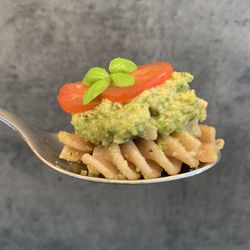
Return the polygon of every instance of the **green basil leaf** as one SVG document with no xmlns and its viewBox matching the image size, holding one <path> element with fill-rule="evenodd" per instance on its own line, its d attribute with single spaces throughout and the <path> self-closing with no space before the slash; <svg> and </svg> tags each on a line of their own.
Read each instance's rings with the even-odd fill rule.
<svg viewBox="0 0 250 250">
<path fill-rule="evenodd" d="M 137 68 L 136 64 L 130 60 L 129 60 L 122 58 L 116 58 L 112 60 L 111 61 L 109 64 L 109 69 L 111 73 L 126 73 L 131 72 L 136 70 Z"/>
<path fill-rule="evenodd" d="M 96 82 L 96 81 L 101 80 L 105 80 L 109 79 L 109 74 L 104 68 L 98 67 L 94 67 L 90 69 L 89 70 L 86 74 L 83 79 L 83 83 L 88 86 L 90 86 Z"/>
<path fill-rule="evenodd" d="M 115 74 L 111 74 L 110 77 L 112 81 L 112 85 L 114 86 L 121 87 L 126 87 L 131 86 L 135 84 L 135 77 L 131 75 L 124 73 L 113 73 Z"/>
<path fill-rule="evenodd" d="M 100 94 L 106 90 L 109 86 L 110 85 L 110 81 L 106 79 L 104 80 L 99 80 L 97 81 L 89 87 L 89 88 L 84 94 L 83 99 L 83 103 L 86 104 L 90 103 L 93 100 Z"/>
</svg>

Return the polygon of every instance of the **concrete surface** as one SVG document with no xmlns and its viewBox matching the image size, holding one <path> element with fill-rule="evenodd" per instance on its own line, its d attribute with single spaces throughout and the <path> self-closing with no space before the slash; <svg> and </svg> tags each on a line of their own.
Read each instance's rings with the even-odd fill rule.
<svg viewBox="0 0 250 250">
<path fill-rule="evenodd" d="M 0 126 L 0 250 L 35 249 L 99 249 L 116 250 L 135 249 L 236 250 L 250 249 L 250 180 L 250 135 L 249 131 L 250 119 L 250 8 L 248 0 L 236 1 L 152 1 L 146 0 L 136 1 L 60 0 L 42 1 L 28 0 L 18 1 L 0 0 L 0 105 L 23 116 L 29 121 L 43 128 L 53 131 L 68 127 L 69 117 L 61 112 L 56 102 L 57 89 L 65 82 L 80 80 L 87 69 L 93 65 L 105 66 L 109 59 L 119 56 L 134 59 L 138 64 L 158 60 L 167 60 L 172 62 L 177 70 L 193 72 L 195 78 L 193 85 L 199 95 L 209 101 L 209 122 L 217 127 L 218 135 L 226 140 L 222 161 L 211 171 L 193 178 L 165 184 L 135 187 L 102 185 L 84 182 L 60 175 L 47 168 L 34 156 L 23 142 L 8 128 Z"/>
</svg>

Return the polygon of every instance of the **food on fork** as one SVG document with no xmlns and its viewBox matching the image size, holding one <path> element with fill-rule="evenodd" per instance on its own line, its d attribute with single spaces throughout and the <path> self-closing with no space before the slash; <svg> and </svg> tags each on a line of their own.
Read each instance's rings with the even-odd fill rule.
<svg viewBox="0 0 250 250">
<path fill-rule="evenodd" d="M 69 83 L 64 85 L 60 90 L 58 100 L 61 107 L 64 111 L 72 115 L 72 124 L 76 133 L 70 133 L 63 131 L 59 132 L 58 137 L 64 146 L 59 158 L 72 162 L 82 163 L 82 170 L 79 174 L 112 179 L 121 179 L 136 180 L 141 178 L 150 179 L 168 175 L 177 175 L 185 169 L 193 170 L 201 167 L 203 163 L 211 163 L 217 160 L 219 151 L 223 148 L 225 142 L 221 139 L 216 139 L 216 128 L 199 123 L 206 119 L 206 112 L 207 102 L 197 97 L 194 90 L 190 89 L 189 84 L 193 79 L 192 75 L 186 72 L 176 72 L 170 63 L 164 62 L 159 62 L 138 66 L 132 61 L 122 58 L 115 58 L 109 64 L 109 72 L 103 68 L 93 67 L 86 74 L 82 82 Z"/>
</svg>

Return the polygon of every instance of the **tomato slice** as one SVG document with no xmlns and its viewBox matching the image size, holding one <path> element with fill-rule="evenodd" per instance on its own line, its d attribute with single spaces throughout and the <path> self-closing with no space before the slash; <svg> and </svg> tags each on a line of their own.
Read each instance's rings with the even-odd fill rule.
<svg viewBox="0 0 250 250">
<path fill-rule="evenodd" d="M 141 93 L 145 90 L 159 85 L 165 81 L 170 77 L 173 72 L 172 64 L 165 62 L 158 62 L 144 65 L 138 67 L 136 71 L 129 73 L 135 77 L 136 82 L 134 86 L 119 88 L 121 87 L 109 87 L 105 92 L 101 94 L 102 98 L 108 99 L 114 102 L 125 102 L 130 100 L 135 97 Z"/>
<path fill-rule="evenodd" d="M 58 101 L 63 111 L 70 113 L 79 113 L 87 111 L 92 109 L 99 104 L 100 104 L 101 100 L 97 99 L 86 105 L 83 105 L 83 96 L 84 92 L 89 88 L 81 82 L 75 82 L 73 83 L 68 83 L 66 84 L 60 89 L 58 97 Z"/>
<path fill-rule="evenodd" d="M 129 73 L 135 77 L 135 85 L 128 87 L 110 87 L 105 91 L 97 98 L 90 103 L 86 105 L 83 104 L 83 96 L 88 87 L 81 82 L 67 83 L 60 89 L 58 97 L 58 101 L 61 107 L 65 112 L 72 113 L 79 113 L 87 111 L 92 109 L 96 106 L 99 105 L 102 99 L 108 99 L 113 102 L 126 102 L 132 99 L 141 93 L 145 90 L 155 87 L 161 84 L 169 78 L 173 72 L 172 64 L 165 62 L 157 62 L 155 63 L 139 66 L 136 71 Z"/>
</svg>

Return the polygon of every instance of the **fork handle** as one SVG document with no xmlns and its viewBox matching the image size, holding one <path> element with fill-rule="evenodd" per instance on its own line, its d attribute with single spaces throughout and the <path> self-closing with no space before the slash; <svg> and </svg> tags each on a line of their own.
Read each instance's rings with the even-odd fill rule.
<svg viewBox="0 0 250 250">
<path fill-rule="evenodd" d="M 1 121 L 5 124 L 11 128 L 16 131 L 18 130 L 17 127 L 18 122 L 20 122 L 20 117 L 19 120 L 16 116 L 5 109 L 1 107 L 0 108 L 0 121 Z"/>
<path fill-rule="evenodd" d="M 22 133 L 26 131 L 27 129 L 31 127 L 31 125 L 18 116 L 12 113 L 1 107 L 0 108 L 0 121 L 1 121 L 9 127 L 17 132 Z"/>
</svg>

